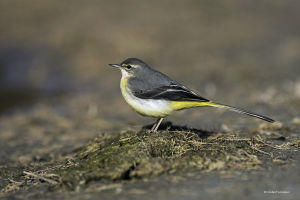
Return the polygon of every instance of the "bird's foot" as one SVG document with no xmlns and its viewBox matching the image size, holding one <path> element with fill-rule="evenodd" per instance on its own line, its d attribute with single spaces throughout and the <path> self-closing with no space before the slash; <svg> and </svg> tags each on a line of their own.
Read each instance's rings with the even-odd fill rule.
<svg viewBox="0 0 300 200">
<path fill-rule="evenodd" d="M 147 129 L 146 134 L 150 134 L 155 132 L 152 130 L 148 130 Z"/>
<path fill-rule="evenodd" d="M 153 134 L 159 132 L 157 130 L 153 130 L 149 129 L 151 130 L 146 130 L 146 134 Z"/>
</svg>

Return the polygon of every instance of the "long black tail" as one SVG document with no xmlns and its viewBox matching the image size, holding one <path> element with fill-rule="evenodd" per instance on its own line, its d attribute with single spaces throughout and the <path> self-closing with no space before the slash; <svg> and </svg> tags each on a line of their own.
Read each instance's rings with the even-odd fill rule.
<svg viewBox="0 0 300 200">
<path fill-rule="evenodd" d="M 276 121 L 272 119 L 265 116 L 249 112 L 245 110 L 238 108 L 222 104 L 211 102 L 210 101 L 209 106 L 210 106 L 214 107 L 227 109 L 229 110 L 243 114 L 245 114 L 253 117 L 258 118 L 265 121 L 272 123 Z"/>
</svg>

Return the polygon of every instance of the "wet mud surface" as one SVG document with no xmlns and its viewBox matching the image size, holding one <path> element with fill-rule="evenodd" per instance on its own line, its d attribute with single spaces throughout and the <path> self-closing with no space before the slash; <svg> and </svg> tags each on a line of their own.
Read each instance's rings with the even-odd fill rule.
<svg viewBox="0 0 300 200">
<path fill-rule="evenodd" d="M 31 144 L 30 153 L 28 148 L 14 146 L 14 150 L 7 153 L 15 156 L 11 152 L 19 153 L 18 148 L 23 148 L 21 155 L 16 155 L 18 162 L 12 161 L 0 167 L 1 183 L 1 196 L 8 199 L 12 197 L 25 198 L 42 198 L 66 197 L 78 199 L 95 198 L 100 195 L 109 198 L 122 198 L 127 199 L 136 198 L 145 195 L 150 199 L 156 197 L 152 190 L 157 190 L 156 196 L 179 199 L 185 196 L 191 199 L 196 198 L 200 189 L 204 192 L 204 196 L 209 197 L 216 192 L 221 197 L 228 192 L 235 192 L 231 196 L 263 197 L 265 191 L 274 190 L 290 192 L 285 197 L 294 196 L 297 192 L 299 169 L 299 151 L 300 147 L 299 130 L 299 123 L 286 127 L 279 123 L 272 124 L 264 123 L 256 128 L 217 132 L 207 131 L 172 125 L 172 123 L 166 122 L 157 133 L 148 133 L 146 127 L 139 130 L 124 130 L 120 132 L 100 133 L 87 143 L 75 148 L 60 144 L 61 139 L 48 142 L 48 148 Z M 30 129 L 31 131 L 38 128 L 48 130 L 51 125 L 45 126 L 42 120 L 38 121 L 33 117 L 23 126 L 23 130 Z M 63 134 L 59 137 L 64 137 L 63 131 L 65 127 L 63 118 L 60 118 L 62 125 L 56 127 L 55 131 Z M 286 178 L 282 180 L 275 180 L 282 176 Z M 56 151 L 51 149 L 56 143 Z M 238 182 L 244 182 L 242 187 Z M 257 181 L 266 183 L 255 183 Z"/>
</svg>

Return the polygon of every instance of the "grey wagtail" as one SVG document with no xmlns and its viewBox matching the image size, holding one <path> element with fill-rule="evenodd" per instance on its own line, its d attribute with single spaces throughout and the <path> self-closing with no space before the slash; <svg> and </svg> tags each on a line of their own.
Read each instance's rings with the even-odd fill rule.
<svg viewBox="0 0 300 200">
<path fill-rule="evenodd" d="M 128 58 L 120 64 L 109 64 L 110 66 L 118 68 L 121 70 L 122 76 L 120 83 L 121 92 L 127 103 L 137 112 L 142 115 L 152 117 L 158 118 L 157 122 L 152 126 L 151 132 L 156 132 L 163 119 L 174 111 L 190 108 L 208 106 L 226 109 L 261 119 L 270 122 L 274 122 L 274 120 L 261 115 L 249 112 L 245 110 L 226 105 L 213 102 L 198 95 L 179 83 L 174 81 L 164 74 L 151 68 L 151 67 L 144 62 L 136 58 Z"/>
</svg>

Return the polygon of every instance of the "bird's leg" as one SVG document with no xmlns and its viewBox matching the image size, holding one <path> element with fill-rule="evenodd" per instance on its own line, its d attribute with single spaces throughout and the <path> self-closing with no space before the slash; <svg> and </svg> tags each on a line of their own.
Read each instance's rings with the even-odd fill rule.
<svg viewBox="0 0 300 200">
<path fill-rule="evenodd" d="M 151 132 L 149 133 L 153 132 L 156 126 L 159 121 L 159 119 L 157 119 L 157 120 L 154 124 L 149 132 Z"/>
<path fill-rule="evenodd" d="M 151 132 L 156 132 L 159 126 L 160 125 L 164 118 L 160 118 L 160 120 L 159 118 L 154 129 L 152 127 Z M 152 129 L 153 129 L 153 130 L 152 131 Z"/>
<path fill-rule="evenodd" d="M 152 130 L 146 132 L 151 133 L 156 132 L 159 126 L 163 120 L 165 118 L 158 118 L 156 122 L 156 124 L 155 122 L 151 129 Z"/>
</svg>

